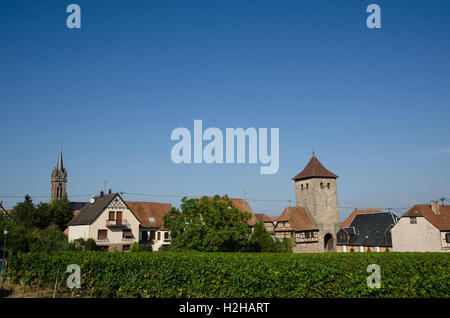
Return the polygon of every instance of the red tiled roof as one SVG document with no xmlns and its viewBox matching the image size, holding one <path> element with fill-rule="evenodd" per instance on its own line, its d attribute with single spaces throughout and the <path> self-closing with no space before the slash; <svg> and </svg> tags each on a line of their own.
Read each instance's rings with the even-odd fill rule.
<svg viewBox="0 0 450 318">
<path fill-rule="evenodd" d="M 419 204 L 414 206 L 404 214 L 403 213 L 402 217 L 409 217 L 413 216 L 420 217 L 424 217 L 434 226 L 440 230 L 450 230 L 450 205 L 439 205 L 439 214 L 434 213 L 432 210 L 431 205 Z"/>
<path fill-rule="evenodd" d="M 282 222 L 287 221 L 294 230 L 297 231 L 314 230 L 318 229 L 317 225 L 315 224 L 306 208 L 298 206 L 292 207 L 294 206 L 287 206 L 284 210 L 280 216 L 277 221 Z"/>
<path fill-rule="evenodd" d="M 292 180 L 301 180 L 315 177 L 330 178 L 338 178 L 338 176 L 330 171 L 324 167 L 320 161 L 313 155 L 312 157 L 303 170 L 295 176 Z"/>
<path fill-rule="evenodd" d="M 342 228 L 346 228 L 349 227 L 352 222 L 354 218 L 357 214 L 365 214 L 376 213 L 380 213 L 384 212 L 380 209 L 359 209 L 361 210 L 356 209 L 351 212 L 351 213 L 347 218 L 341 225 Z"/>
<path fill-rule="evenodd" d="M 273 222 L 277 221 L 278 217 L 270 217 L 266 215 L 263 213 L 256 213 L 255 216 L 258 222 Z"/>
<path fill-rule="evenodd" d="M 126 201 L 127 206 L 131 209 L 134 214 L 139 220 L 141 222 L 141 226 L 145 227 L 156 228 L 162 228 L 163 224 L 163 216 L 169 212 L 172 207 L 172 204 L 150 202 L 146 202 Z M 150 220 L 151 217 L 154 220 Z"/>
</svg>

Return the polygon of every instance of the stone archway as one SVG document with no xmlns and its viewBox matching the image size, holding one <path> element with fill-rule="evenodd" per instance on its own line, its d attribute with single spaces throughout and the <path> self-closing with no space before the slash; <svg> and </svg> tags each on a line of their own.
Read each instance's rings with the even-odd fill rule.
<svg viewBox="0 0 450 318">
<path fill-rule="evenodd" d="M 324 251 L 327 252 L 334 252 L 334 246 L 332 234 L 328 233 L 324 236 Z"/>
</svg>

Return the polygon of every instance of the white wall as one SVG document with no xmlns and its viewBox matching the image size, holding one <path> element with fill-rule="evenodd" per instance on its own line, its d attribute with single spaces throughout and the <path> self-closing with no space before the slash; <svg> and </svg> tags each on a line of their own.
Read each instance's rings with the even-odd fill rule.
<svg viewBox="0 0 450 318">
<path fill-rule="evenodd" d="M 83 240 L 87 240 L 89 237 L 89 225 L 78 225 L 74 226 L 69 226 L 69 230 L 68 237 L 69 242 L 73 242 L 76 239 L 82 238 Z"/>
<path fill-rule="evenodd" d="M 416 217 L 417 224 L 410 224 L 410 217 L 401 217 L 395 226 L 391 230 L 393 247 L 393 251 L 405 252 L 409 251 L 414 252 L 440 252 L 444 251 L 441 244 L 441 235 L 440 230 L 435 227 L 424 217 Z"/>
</svg>

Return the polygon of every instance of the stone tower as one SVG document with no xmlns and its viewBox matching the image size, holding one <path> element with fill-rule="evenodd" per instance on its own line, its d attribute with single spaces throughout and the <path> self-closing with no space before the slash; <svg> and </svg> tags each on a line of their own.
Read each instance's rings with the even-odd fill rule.
<svg viewBox="0 0 450 318">
<path fill-rule="evenodd" d="M 56 199 L 60 199 L 67 196 L 66 188 L 67 178 L 67 173 L 63 166 L 62 149 L 60 148 L 57 164 L 52 173 L 51 180 L 51 191 L 50 202 Z"/>
<path fill-rule="evenodd" d="M 295 181 L 296 201 L 297 206 L 305 207 L 318 227 L 319 233 L 318 251 L 335 251 L 336 235 L 340 228 L 339 217 L 337 189 L 337 185 L 336 180 L 338 176 L 326 169 L 317 158 L 314 154 L 303 170 L 292 179 Z"/>
</svg>

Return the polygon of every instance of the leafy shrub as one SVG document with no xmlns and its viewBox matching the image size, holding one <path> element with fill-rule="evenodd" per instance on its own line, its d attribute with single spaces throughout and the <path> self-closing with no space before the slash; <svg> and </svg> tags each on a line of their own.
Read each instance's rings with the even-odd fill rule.
<svg viewBox="0 0 450 318">
<path fill-rule="evenodd" d="M 133 252 L 138 252 L 140 251 L 140 247 L 138 242 L 134 242 L 132 246 L 130 251 Z"/>
<path fill-rule="evenodd" d="M 84 247 L 86 251 L 95 251 L 96 249 L 96 243 L 94 239 L 90 238 L 85 241 Z"/>
<path fill-rule="evenodd" d="M 100 297 L 251 297 L 430 297 L 449 297 L 450 283 L 450 253 L 334 253 L 326 254 L 258 253 L 126 253 L 70 252 L 12 254 L 9 260 L 11 282 L 18 285 L 21 281 L 28 285 L 52 286 L 58 276 L 58 291 Z M 66 286 L 66 280 L 69 274 L 65 272 L 68 264 L 79 264 L 81 271 L 81 290 L 69 290 Z M 366 282 L 369 275 L 366 271 L 369 264 L 378 264 L 381 269 L 381 288 L 368 289 Z"/>
</svg>

